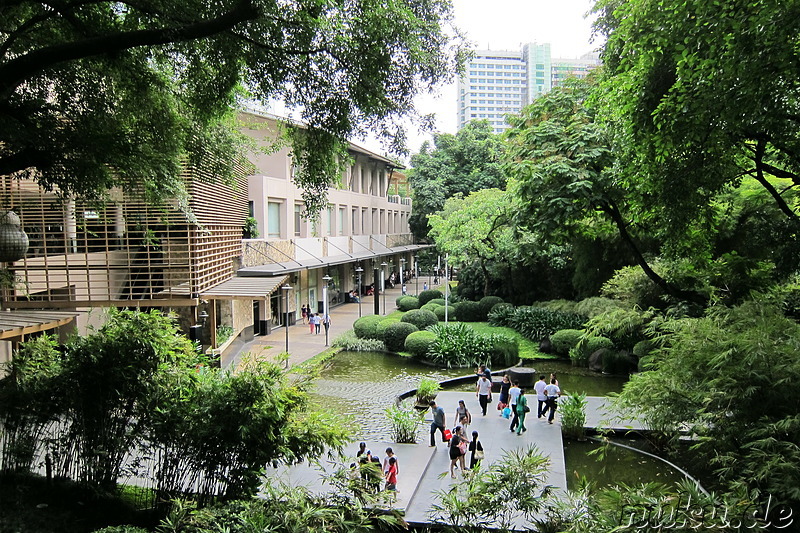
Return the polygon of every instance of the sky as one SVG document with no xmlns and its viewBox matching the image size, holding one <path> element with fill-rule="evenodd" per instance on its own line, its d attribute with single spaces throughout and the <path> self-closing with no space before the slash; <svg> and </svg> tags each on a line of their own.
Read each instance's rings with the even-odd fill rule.
<svg viewBox="0 0 800 533">
<path fill-rule="evenodd" d="M 590 0 L 454 0 L 455 26 L 465 33 L 467 39 L 479 50 L 520 50 L 523 44 L 531 42 L 551 44 L 551 53 L 553 58 L 577 58 L 598 48 L 599 42 L 591 42 L 591 19 L 583 17 L 591 8 L 594 2 Z M 456 81 L 440 88 L 437 94 L 418 96 L 416 106 L 421 114 L 436 113 L 436 130 L 445 133 L 456 133 Z M 420 134 L 412 125 L 408 132 L 408 147 L 412 153 L 418 152 L 422 142 L 432 136 Z"/>
</svg>

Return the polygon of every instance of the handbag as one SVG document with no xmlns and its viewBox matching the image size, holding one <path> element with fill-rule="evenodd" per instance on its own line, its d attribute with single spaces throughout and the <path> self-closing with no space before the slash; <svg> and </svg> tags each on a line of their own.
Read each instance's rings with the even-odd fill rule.
<svg viewBox="0 0 800 533">
<path fill-rule="evenodd" d="M 482 460 L 485 458 L 485 454 L 483 450 L 476 450 L 474 456 L 475 460 Z"/>
<path fill-rule="evenodd" d="M 507 405 L 507 404 L 502 402 L 498 402 L 497 406 L 497 410 L 502 411 Z"/>
<path fill-rule="evenodd" d="M 461 440 L 458 445 L 459 450 L 461 454 L 461 455 L 465 455 L 467 451 L 468 447 L 468 444 L 466 440 Z"/>
<path fill-rule="evenodd" d="M 526 404 L 523 409 L 524 411 L 524 413 L 526 413 L 530 412 L 530 408 Z"/>
</svg>

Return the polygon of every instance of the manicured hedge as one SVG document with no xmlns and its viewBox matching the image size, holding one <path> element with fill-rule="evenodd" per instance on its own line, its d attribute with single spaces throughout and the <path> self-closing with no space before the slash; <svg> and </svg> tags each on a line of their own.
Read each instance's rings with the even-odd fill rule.
<svg viewBox="0 0 800 533">
<path fill-rule="evenodd" d="M 484 296 L 479 302 L 480 311 L 482 316 L 481 321 L 485 321 L 487 319 L 488 315 L 491 310 L 495 305 L 503 302 L 503 299 L 497 296 Z"/>
<path fill-rule="evenodd" d="M 432 302 L 429 302 L 424 305 L 420 307 L 420 309 L 427 310 L 431 312 L 435 312 L 435 308 L 436 309 L 443 306 Z"/>
<path fill-rule="evenodd" d="M 417 309 L 408 312 L 404 314 L 401 321 L 415 325 L 419 330 L 423 330 L 430 326 L 438 323 L 438 320 L 435 314 L 429 311 Z"/>
<path fill-rule="evenodd" d="M 437 306 L 434 313 L 439 321 L 444 321 L 445 317 L 445 306 Z M 454 306 L 447 306 L 448 320 L 449 321 L 458 319 L 457 318 Z"/>
<path fill-rule="evenodd" d="M 357 337 L 362 338 L 375 339 L 380 340 L 377 329 L 379 324 L 385 317 L 378 315 L 370 315 L 368 316 L 364 316 L 355 321 L 353 325 L 353 329 Z"/>
<path fill-rule="evenodd" d="M 404 312 L 409 311 L 415 309 L 419 309 L 420 306 L 419 301 L 416 297 L 408 296 L 404 296 L 398 300 L 397 306 L 399 310 Z"/>
<path fill-rule="evenodd" d="M 440 306 L 444 306 L 446 302 L 444 298 L 436 298 L 431 300 L 427 303 L 432 303 Z"/>
<path fill-rule="evenodd" d="M 565 356 L 569 354 L 570 350 L 576 347 L 580 339 L 583 334 L 583 330 L 571 329 L 564 329 L 555 332 L 550 337 L 550 339 L 554 352 L 559 355 Z"/>
<path fill-rule="evenodd" d="M 427 331 L 418 331 L 411 333 L 406 337 L 404 345 L 406 351 L 417 357 L 426 357 L 430 346 L 436 340 L 436 336 L 433 332 Z"/>
<path fill-rule="evenodd" d="M 406 339 L 410 334 L 418 331 L 417 327 L 410 323 L 404 322 L 393 322 L 385 330 L 383 334 L 383 340 L 388 350 L 395 352 L 403 351 Z"/>
<path fill-rule="evenodd" d="M 439 298 L 443 298 L 443 293 L 436 289 L 431 289 L 427 290 L 421 291 L 418 297 L 420 304 L 420 306 L 424 305 L 430 301 Z"/>
<path fill-rule="evenodd" d="M 483 320 L 481 313 L 479 302 L 465 301 L 455 304 L 456 314 L 461 322 L 479 322 Z"/>
</svg>

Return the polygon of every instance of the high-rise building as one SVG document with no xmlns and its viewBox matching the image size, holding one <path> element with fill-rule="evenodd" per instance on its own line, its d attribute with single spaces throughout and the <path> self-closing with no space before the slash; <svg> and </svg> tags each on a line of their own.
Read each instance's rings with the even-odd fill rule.
<svg viewBox="0 0 800 533">
<path fill-rule="evenodd" d="M 508 128 L 505 119 L 506 114 L 517 113 L 523 107 L 562 82 L 569 76 L 584 77 L 600 63 L 596 55 L 586 55 L 579 59 L 560 59 L 551 57 L 550 44 L 527 43 L 518 51 L 494 51 L 490 50 L 476 51 L 458 85 L 458 129 L 462 128 L 468 121 L 486 119 L 498 134 Z"/>
</svg>

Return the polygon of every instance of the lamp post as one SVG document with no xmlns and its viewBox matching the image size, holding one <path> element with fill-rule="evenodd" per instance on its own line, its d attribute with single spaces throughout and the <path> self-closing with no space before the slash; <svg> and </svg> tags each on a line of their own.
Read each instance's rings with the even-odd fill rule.
<svg viewBox="0 0 800 533">
<path fill-rule="evenodd" d="M 388 264 L 386 262 L 382 262 L 381 265 L 382 269 L 381 290 L 383 294 L 383 314 L 386 315 L 386 295 L 385 286 L 386 272 L 386 268 Z"/>
<path fill-rule="evenodd" d="M 289 364 L 289 314 L 288 297 L 289 291 L 292 287 L 287 284 L 281 287 L 284 294 L 285 316 L 285 349 L 286 355 L 285 368 L 288 368 Z"/>
<path fill-rule="evenodd" d="M 415 286 L 415 292 L 417 297 L 419 297 L 419 279 L 418 262 L 416 256 L 414 256 L 413 259 L 414 264 Z"/>
<path fill-rule="evenodd" d="M 362 297 L 361 296 L 361 288 L 363 268 L 359 266 L 354 270 L 358 275 L 358 284 L 357 291 L 358 299 L 359 313 L 359 317 L 363 316 L 362 315 L 361 302 Z"/>
<path fill-rule="evenodd" d="M 325 329 L 325 345 L 328 346 L 329 338 L 329 306 L 327 290 L 328 290 L 328 285 L 332 278 L 331 276 L 327 275 L 322 278 L 325 282 L 323 286 L 323 325 Z"/>
<path fill-rule="evenodd" d="M 399 263 L 400 261 L 400 266 L 399 270 L 400 272 L 400 276 L 401 294 L 404 284 L 404 267 L 406 262 L 406 258 L 400 258 Z"/>
</svg>

